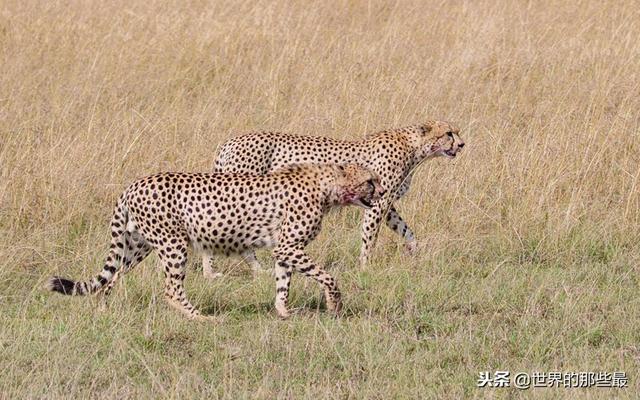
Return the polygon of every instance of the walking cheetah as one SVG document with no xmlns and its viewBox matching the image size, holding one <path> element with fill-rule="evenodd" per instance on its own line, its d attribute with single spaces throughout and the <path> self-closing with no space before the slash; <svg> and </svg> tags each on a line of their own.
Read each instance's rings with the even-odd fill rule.
<svg viewBox="0 0 640 400">
<path fill-rule="evenodd" d="M 378 132 L 360 141 L 350 141 L 338 140 L 326 137 L 308 136 L 269 132 L 251 133 L 231 139 L 222 146 L 215 162 L 214 171 L 264 174 L 293 163 L 335 164 L 356 163 L 372 170 L 380 176 L 382 185 L 387 191 L 387 195 L 364 213 L 364 220 L 362 226 L 362 239 L 363 243 L 359 259 L 361 265 L 365 265 L 375 241 L 383 217 L 387 226 L 405 239 L 408 252 L 415 252 L 416 246 L 414 234 L 395 208 L 393 203 L 408 192 L 414 170 L 424 160 L 438 156 L 454 158 L 465 145 L 459 134 L 459 129 L 451 123 L 431 120 L 423 124 Z M 206 277 L 212 278 L 220 275 L 213 272 L 210 257 L 204 255 L 203 260 L 203 271 Z M 243 255 L 254 271 L 259 271 L 261 267 L 252 251 Z"/>
<path fill-rule="evenodd" d="M 94 278 L 84 282 L 55 277 L 50 278 L 47 286 L 49 290 L 69 295 L 85 295 L 104 290 L 104 295 L 108 294 L 119 276 L 129 271 L 153 250 L 157 253 L 165 274 L 165 295 L 169 303 L 191 318 L 204 318 L 187 298 L 183 285 L 188 246 L 209 255 L 217 253 L 245 255 L 254 248 L 273 247 L 273 253 L 277 261 L 275 268 L 276 292 L 275 307 L 279 317 L 288 317 L 287 303 L 290 278 L 293 270 L 313 278 L 323 286 L 328 310 L 337 312 L 340 308 L 341 298 L 335 279 L 311 260 L 303 249 L 318 234 L 323 216 L 332 206 L 357 205 L 368 209 L 385 194 L 377 175 L 365 168 L 353 164 L 344 166 L 332 165 L 307 165 L 293 166 L 265 175 L 226 173 L 163 173 L 140 179 L 128 187 L 118 200 L 111 223 L 111 246 L 102 271 Z"/>
</svg>

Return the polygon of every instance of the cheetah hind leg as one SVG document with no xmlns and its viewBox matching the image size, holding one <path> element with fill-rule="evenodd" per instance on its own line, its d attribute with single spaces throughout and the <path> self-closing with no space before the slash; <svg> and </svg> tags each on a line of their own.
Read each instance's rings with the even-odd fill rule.
<svg viewBox="0 0 640 400">
<path fill-rule="evenodd" d="M 148 256 L 152 249 L 151 247 L 138 232 L 124 232 L 125 243 L 125 247 L 121 265 L 115 273 L 111 281 L 104 287 L 102 292 L 105 297 L 109 296 L 115 285 L 120 278 L 131 270 Z"/>
<path fill-rule="evenodd" d="M 204 253 L 202 257 L 203 275 L 206 279 L 213 280 L 223 277 L 223 274 L 219 272 L 215 272 L 213 268 L 213 259 L 212 254 Z"/>
<path fill-rule="evenodd" d="M 152 249 L 149 245 L 139 233 L 134 231 L 134 232 L 124 232 L 125 243 L 125 247 L 123 252 L 123 256 L 120 267 L 118 268 L 110 282 L 105 286 L 103 288 L 101 292 L 102 295 L 99 304 L 100 310 L 105 310 L 107 307 L 107 299 L 119 279 L 134 268 L 138 264 L 146 258 Z"/>
<path fill-rule="evenodd" d="M 242 258 L 250 267 L 255 275 L 263 274 L 267 274 L 271 275 L 275 272 L 271 269 L 266 269 L 261 265 L 256 256 L 254 250 L 246 250 L 240 254 Z"/>
<path fill-rule="evenodd" d="M 184 283 L 187 259 L 186 242 L 182 245 L 165 254 L 158 254 L 165 274 L 165 296 L 169 304 L 185 315 L 188 318 L 194 320 L 211 320 L 211 317 L 203 316 L 199 310 L 194 307 L 188 299 L 185 292 Z"/>
</svg>

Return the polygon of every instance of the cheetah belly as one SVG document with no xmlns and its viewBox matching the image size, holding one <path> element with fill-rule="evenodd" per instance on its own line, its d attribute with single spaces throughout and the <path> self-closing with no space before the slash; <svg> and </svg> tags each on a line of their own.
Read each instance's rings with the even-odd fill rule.
<svg viewBox="0 0 640 400">
<path fill-rule="evenodd" d="M 278 244 L 279 234 L 279 229 L 281 224 L 281 220 L 276 219 L 266 222 L 264 228 L 254 229 L 252 237 L 244 242 L 245 249 L 258 248 L 273 248 Z"/>
<path fill-rule="evenodd" d="M 277 235 L 265 233 L 261 235 L 252 237 L 238 242 L 236 238 L 225 238 L 227 237 L 213 238 L 212 240 L 202 241 L 192 241 L 192 246 L 195 251 L 199 253 L 205 253 L 213 255 L 220 254 L 228 255 L 239 254 L 247 250 L 261 248 L 273 248 L 278 244 Z"/>
<path fill-rule="evenodd" d="M 238 218 L 229 223 L 220 224 L 213 217 L 211 221 L 205 221 L 199 226 L 191 227 L 189 234 L 194 250 L 211 254 L 223 254 L 227 255 L 238 254 L 250 249 L 261 248 L 271 248 L 277 245 L 279 236 L 279 230 L 282 219 L 266 217 L 268 218 L 253 218 L 249 221 L 244 221 Z"/>
</svg>

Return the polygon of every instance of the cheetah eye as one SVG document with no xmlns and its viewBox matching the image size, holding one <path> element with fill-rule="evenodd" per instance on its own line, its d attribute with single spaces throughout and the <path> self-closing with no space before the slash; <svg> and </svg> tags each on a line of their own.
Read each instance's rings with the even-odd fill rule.
<svg viewBox="0 0 640 400">
<path fill-rule="evenodd" d="M 447 131 L 446 134 L 449 138 L 453 139 L 453 132 L 451 131 Z"/>
<path fill-rule="evenodd" d="M 369 180 L 365 182 L 370 188 L 375 188 L 375 186 L 373 180 L 374 179 L 369 179 Z"/>
</svg>

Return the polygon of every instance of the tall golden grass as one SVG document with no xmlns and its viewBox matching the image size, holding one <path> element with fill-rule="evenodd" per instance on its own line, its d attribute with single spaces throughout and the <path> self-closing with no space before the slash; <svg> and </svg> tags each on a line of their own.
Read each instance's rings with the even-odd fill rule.
<svg viewBox="0 0 640 400">
<path fill-rule="evenodd" d="M 575 272 L 595 259 L 620 280 L 609 285 L 611 312 L 623 313 L 620 318 L 638 322 L 638 300 L 616 291 L 621 281 L 637 289 L 640 225 L 640 9 L 635 1 L 330 1 L 67 1 L 4 0 L 0 6 L 0 305 L 7 310 L 5 345 L 25 326 L 30 307 L 71 304 L 40 296 L 38 286 L 51 273 L 94 274 L 107 246 L 107 222 L 117 195 L 134 178 L 163 170 L 210 170 L 217 147 L 231 136 L 254 130 L 275 130 L 355 139 L 377 130 L 408 125 L 434 118 L 456 122 L 467 145 L 458 159 L 427 162 L 416 175 L 410 195 L 399 206 L 416 233 L 423 252 L 411 261 L 395 253 L 397 238 L 384 231 L 377 252 L 381 261 L 370 268 L 392 273 L 404 264 L 426 269 L 436 264 L 445 277 L 449 261 L 469 268 L 487 263 L 498 268 L 504 260 L 515 260 L 527 268 L 572 265 Z M 330 218 L 315 246 L 317 257 L 334 252 L 346 275 L 354 273 L 358 231 L 353 212 Z M 26 392 L 7 383 L 3 392 L 38 397 L 50 376 Z M 630 347 L 632 327 L 625 327 L 610 351 Z M 264 395 L 316 393 L 280 387 Z M 545 293 L 553 300 L 563 289 L 550 284 Z M 457 381 L 468 395 L 474 376 Z M 77 381 L 77 393 L 101 393 L 102 385 L 85 392 Z M 23 342 L 11 352 L 31 354 Z M 29 384 L 14 370 L 14 383 Z M 559 359 L 553 358 L 537 365 L 555 366 Z M 74 303 L 73 311 L 92 307 L 88 304 Z M 154 391 L 167 387 L 151 382 Z"/>
<path fill-rule="evenodd" d="M 521 237 L 529 229 L 561 232 L 587 220 L 614 232 L 638 227 L 640 158 L 638 145 L 640 64 L 639 13 L 633 2 L 532 2 L 429 2 L 368 3 L 336 2 L 311 5 L 305 2 L 69 2 L 7 1 L 2 7 L 0 38 L 2 60 L 0 106 L 3 224 L 9 231 L 10 241 L 46 225 L 51 230 L 87 213 L 105 215 L 121 186 L 135 177 L 165 169 L 209 170 L 218 144 L 232 135 L 261 128 L 354 138 L 379 129 L 415 123 L 430 118 L 448 119 L 461 125 L 470 150 L 457 163 L 434 162 L 421 173 L 415 192 L 422 193 L 420 200 L 436 199 L 428 209 L 441 212 L 437 202 L 455 201 L 454 225 L 463 225 L 468 236 L 497 232 Z"/>
</svg>

